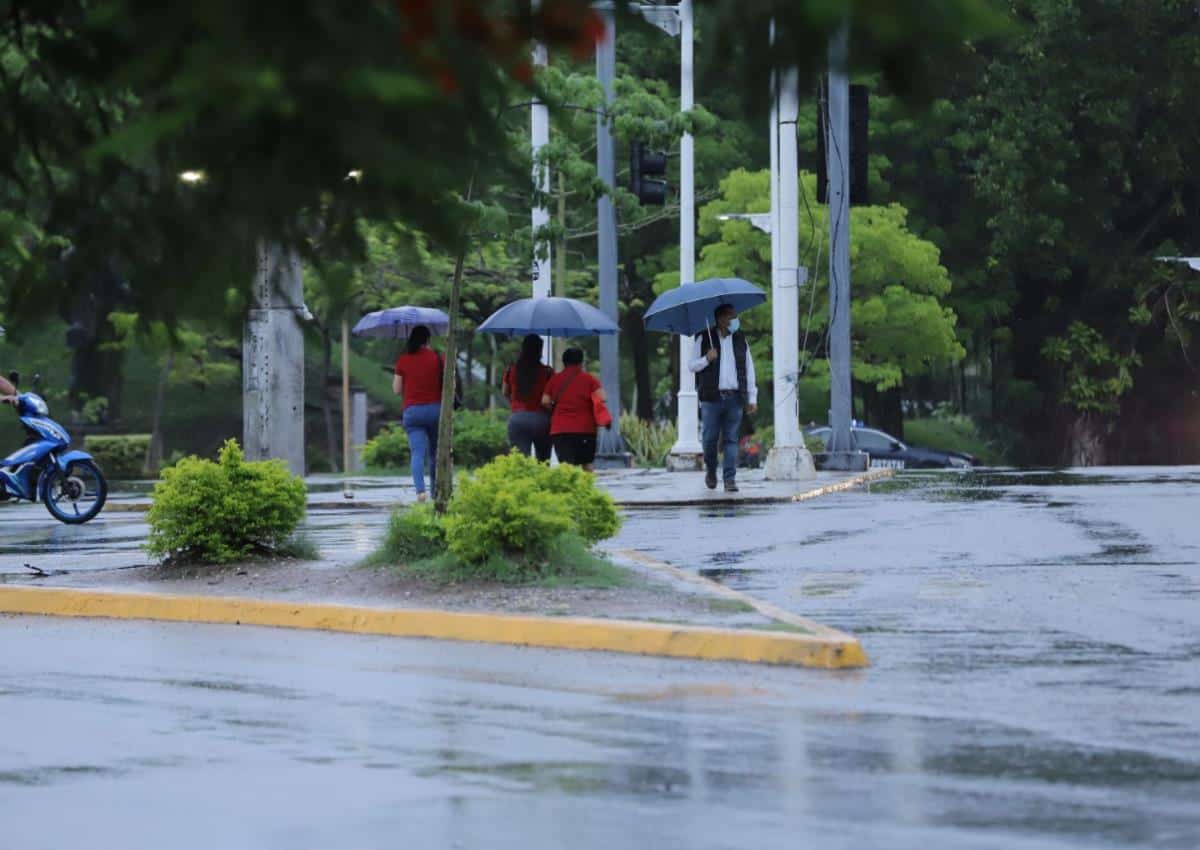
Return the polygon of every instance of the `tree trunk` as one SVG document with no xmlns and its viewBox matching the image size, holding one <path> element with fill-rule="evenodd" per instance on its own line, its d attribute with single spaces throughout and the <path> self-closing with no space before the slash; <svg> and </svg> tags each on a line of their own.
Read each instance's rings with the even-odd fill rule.
<svg viewBox="0 0 1200 850">
<path fill-rule="evenodd" d="M 157 475 L 162 463 L 164 452 L 163 439 L 161 424 L 165 403 L 165 393 L 174 362 L 174 351 L 169 349 L 165 363 L 159 377 L 152 416 L 151 438 L 145 463 L 145 472 L 150 475 Z"/>
<path fill-rule="evenodd" d="M 494 334 L 487 334 L 490 352 L 489 357 L 487 375 L 488 399 L 488 408 L 489 412 L 496 410 L 497 398 L 496 386 L 497 384 L 496 374 L 497 344 Z"/>
<path fill-rule="evenodd" d="M 446 367 L 443 371 L 443 381 L 439 422 L 436 467 L 435 507 L 439 514 L 444 514 L 453 493 L 452 445 L 453 435 L 453 412 L 457 375 L 457 339 L 456 335 L 459 319 L 463 270 L 465 256 L 469 243 L 469 235 L 465 226 L 459 236 L 448 312 L 449 322 L 445 358 Z M 469 203 L 473 192 L 474 168 L 468 184 L 465 200 Z"/>
<path fill-rule="evenodd" d="M 1107 461 L 1106 443 L 1107 439 L 1107 422 L 1103 417 L 1096 413 L 1084 412 L 1077 413 L 1070 422 L 1067 437 L 1067 465 L 1077 467 L 1088 467 L 1105 465 Z"/>
</svg>

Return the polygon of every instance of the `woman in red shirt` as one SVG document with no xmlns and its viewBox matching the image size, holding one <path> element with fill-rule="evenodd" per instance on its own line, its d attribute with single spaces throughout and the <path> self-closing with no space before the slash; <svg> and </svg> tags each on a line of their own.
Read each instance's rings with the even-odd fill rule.
<svg viewBox="0 0 1200 850">
<path fill-rule="evenodd" d="M 582 466 L 585 470 L 592 471 L 596 452 L 597 425 L 594 414 L 593 399 L 607 402 L 605 391 L 599 382 L 582 368 L 583 352 L 577 348 L 568 348 L 563 354 L 563 370 L 554 376 L 547 385 L 543 397 L 543 405 L 551 410 L 550 432 L 555 452 L 560 462 Z"/>
<path fill-rule="evenodd" d="M 415 326 L 408 338 L 405 351 L 395 360 L 393 389 L 396 394 L 404 397 L 402 424 L 408 436 L 411 459 L 411 470 L 418 501 L 426 502 L 425 473 L 428 469 L 431 489 L 435 487 L 437 443 L 444 362 L 441 356 L 429 347 L 430 331 L 426 326 Z"/>
<path fill-rule="evenodd" d="M 551 451 L 550 417 L 542 405 L 542 398 L 547 384 L 553 376 L 553 370 L 541 362 L 543 341 L 537 334 L 529 334 L 523 340 L 520 356 L 516 362 L 508 367 L 502 378 L 502 392 L 510 401 L 511 412 L 508 424 L 508 437 L 510 445 L 525 455 L 530 455 L 531 448 L 535 450 L 537 459 L 544 462 L 549 460 Z"/>
</svg>

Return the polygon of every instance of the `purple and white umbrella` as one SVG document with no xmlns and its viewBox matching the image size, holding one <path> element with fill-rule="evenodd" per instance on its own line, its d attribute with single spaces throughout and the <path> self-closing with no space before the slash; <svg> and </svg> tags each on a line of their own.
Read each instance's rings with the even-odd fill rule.
<svg viewBox="0 0 1200 850">
<path fill-rule="evenodd" d="M 435 308 L 411 306 L 407 305 L 370 312 L 357 322 L 352 331 L 357 336 L 380 338 L 402 339 L 408 337 L 416 326 L 424 325 L 434 334 L 444 335 L 448 333 L 449 325 L 449 316 L 444 312 Z"/>
</svg>

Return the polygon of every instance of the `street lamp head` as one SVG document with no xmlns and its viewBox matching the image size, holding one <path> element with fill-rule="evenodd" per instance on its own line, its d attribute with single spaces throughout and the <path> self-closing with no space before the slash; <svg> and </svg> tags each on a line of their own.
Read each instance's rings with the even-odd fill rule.
<svg viewBox="0 0 1200 850">
<path fill-rule="evenodd" d="M 348 172 L 345 179 L 349 181 L 361 182 L 363 175 L 363 171 L 360 169 L 353 169 Z"/>
<path fill-rule="evenodd" d="M 179 174 L 179 179 L 183 182 L 190 185 L 195 185 L 204 182 L 207 176 L 203 170 L 187 170 Z"/>
</svg>

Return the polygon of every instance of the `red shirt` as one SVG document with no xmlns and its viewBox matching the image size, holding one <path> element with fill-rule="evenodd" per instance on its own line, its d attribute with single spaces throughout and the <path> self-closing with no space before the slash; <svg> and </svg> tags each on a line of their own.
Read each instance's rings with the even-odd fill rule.
<svg viewBox="0 0 1200 850">
<path fill-rule="evenodd" d="M 543 364 L 538 364 L 534 379 L 528 391 L 525 395 L 518 397 L 515 365 L 510 365 L 506 370 L 502 379 L 503 385 L 508 388 L 511 408 L 512 412 L 543 412 L 542 399 L 546 386 L 555 373 L 551 368 Z"/>
<path fill-rule="evenodd" d="M 425 404 L 440 403 L 442 383 L 442 356 L 425 346 L 414 354 L 402 353 L 395 362 L 394 373 L 403 378 L 404 408 Z"/>
<path fill-rule="evenodd" d="M 601 384 L 592 376 L 577 366 L 572 366 L 553 376 L 544 391 L 555 403 L 551 418 L 550 435 L 565 434 L 595 434 L 597 429 L 593 411 L 592 394 L 601 388 Z"/>
</svg>

